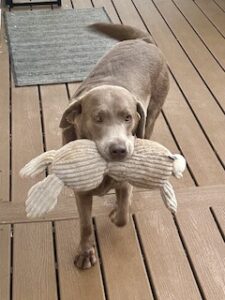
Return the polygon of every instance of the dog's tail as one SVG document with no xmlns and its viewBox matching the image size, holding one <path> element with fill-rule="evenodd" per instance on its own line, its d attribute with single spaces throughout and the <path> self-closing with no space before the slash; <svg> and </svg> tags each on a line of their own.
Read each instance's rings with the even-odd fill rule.
<svg viewBox="0 0 225 300">
<path fill-rule="evenodd" d="M 148 43 L 154 43 L 154 42 L 149 34 L 138 29 L 127 25 L 116 24 L 104 23 L 95 23 L 93 24 L 88 26 L 90 30 L 100 33 L 115 39 L 119 41 L 129 40 L 136 39 L 141 39 L 147 42 Z"/>
<path fill-rule="evenodd" d="M 55 155 L 57 151 L 56 150 L 53 150 L 45 152 L 33 159 L 23 167 L 20 171 L 20 176 L 22 177 L 26 177 L 31 176 L 29 177 L 34 177 L 44 171 L 47 167 L 47 166 L 51 164 L 55 157 Z"/>
</svg>

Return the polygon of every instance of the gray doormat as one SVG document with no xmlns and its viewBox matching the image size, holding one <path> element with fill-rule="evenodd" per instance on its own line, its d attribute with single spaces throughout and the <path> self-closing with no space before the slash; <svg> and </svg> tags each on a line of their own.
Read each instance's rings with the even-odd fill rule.
<svg viewBox="0 0 225 300">
<path fill-rule="evenodd" d="M 110 22 L 109 18 L 103 8 L 98 9 L 85 9 L 75 10 L 71 9 L 61 10 L 46 10 L 23 12 L 7 12 L 5 16 L 9 45 L 13 66 L 14 79 L 16 86 L 21 86 L 43 84 L 71 82 L 83 80 L 105 52 L 115 44 L 114 40 L 96 34 L 89 31 L 86 26 L 96 22 Z"/>
</svg>

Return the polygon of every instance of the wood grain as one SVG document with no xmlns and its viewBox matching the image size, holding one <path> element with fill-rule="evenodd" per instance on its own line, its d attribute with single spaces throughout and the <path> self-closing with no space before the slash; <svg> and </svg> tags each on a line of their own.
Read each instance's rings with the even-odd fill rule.
<svg viewBox="0 0 225 300">
<path fill-rule="evenodd" d="M 0 299 L 9 300 L 10 298 L 10 273 L 11 243 L 11 237 L 10 239 L 11 234 L 10 225 L 0 225 Z"/>
<path fill-rule="evenodd" d="M 55 275 L 54 255 L 53 248 L 51 223 L 43 223 L 41 224 L 32 224 L 28 225 L 20 224 L 16 225 L 14 229 L 14 243 L 13 264 L 13 299 L 42 299 L 56 299 L 57 293 Z M 16 203 L 24 203 L 28 189 L 36 181 L 20 179 L 18 174 L 21 167 L 30 159 L 43 151 L 42 136 L 42 129 L 41 124 L 38 91 L 36 87 L 22 88 L 15 88 L 13 84 L 12 91 L 12 180 L 12 201 Z"/>
<path fill-rule="evenodd" d="M 159 299 L 172 299 L 187 300 L 185 299 L 194 300 L 201 299 L 199 291 L 185 253 L 172 217 L 170 213 L 164 211 L 156 210 L 149 212 L 143 212 L 135 214 L 138 229 L 141 239 L 148 267 L 151 273 L 152 279 Z"/>
<path fill-rule="evenodd" d="M 154 0 L 157 6 L 173 32 L 185 50 L 190 59 L 202 76 L 212 92 L 218 100 L 225 112 L 225 101 L 224 97 L 225 91 L 225 87 L 220 83 L 225 81 L 225 73 L 211 54 L 183 16 L 172 1 L 166 1 Z M 225 16 L 224 21 L 225 23 Z"/>
<path fill-rule="evenodd" d="M 36 224 L 15 224 L 14 245 L 14 260 L 13 293 L 13 299 L 38 299 L 36 300 L 44 299 L 53 300 L 57 299 L 55 272 L 54 268 L 53 245 L 52 236 L 50 233 L 52 228 L 51 223 L 44 223 Z"/>
<path fill-rule="evenodd" d="M 214 1 L 221 9 L 225 11 L 225 4 L 223 0 L 214 0 Z"/>
<path fill-rule="evenodd" d="M 206 135 L 212 144 L 214 149 L 217 153 L 223 162 L 225 162 L 224 139 L 224 132 L 225 122 L 224 115 L 195 69 L 181 48 L 176 39 L 173 35 L 157 10 L 151 1 L 142 0 L 144 1 L 133 0 L 146 25 L 155 39 L 158 45 L 165 55 L 168 61 L 170 67 L 184 94 L 188 100 L 188 102 L 192 109 L 192 114 L 193 112 L 206 133 Z"/>
<path fill-rule="evenodd" d="M 210 0 L 196 0 L 195 2 L 202 11 L 210 20 L 214 25 L 220 32 L 224 37 L 225 35 L 225 26 L 224 28 L 225 17 L 224 13 L 214 1 Z M 223 3 L 225 4 L 224 1 Z"/>
<path fill-rule="evenodd" d="M 116 23 L 119 24 L 120 22 L 120 20 L 115 10 L 111 1 L 109 0 L 93 0 L 94 7 L 104 7 L 106 11 L 112 22 L 112 23 Z"/>
<path fill-rule="evenodd" d="M 109 218 L 103 217 L 96 217 L 96 227 L 100 250 L 106 281 L 107 290 L 109 299 L 118 299 L 116 300 L 133 299 L 148 300 L 153 299 L 146 272 L 144 266 L 137 239 L 132 221 L 124 228 L 118 228 L 110 222 Z"/>
<path fill-rule="evenodd" d="M 0 98 L 0 118 L 1 122 L 0 133 L 0 154 L 1 152 L 0 159 L 0 201 L 9 201 L 9 176 L 10 154 L 10 104 L 10 85 L 9 64 L 8 49 L 4 39 L 5 31 L 3 26 L 0 32 L 0 37 L 1 41 L 0 48 Z"/>
<path fill-rule="evenodd" d="M 225 41 L 224 39 L 219 33 L 216 29 L 207 19 L 204 15 L 196 6 L 193 1 L 177 0 L 175 0 L 175 2 L 179 8 L 192 25 L 196 31 L 203 40 L 207 46 L 214 55 L 218 61 L 219 61 L 223 68 L 225 68 L 225 55 L 224 51 L 225 45 Z"/>
<path fill-rule="evenodd" d="M 225 241 L 225 209 L 224 205 L 219 205 L 213 204 L 211 210 L 212 208 L 212 211 L 220 228 L 222 232 L 223 238 Z"/>
<path fill-rule="evenodd" d="M 74 219 L 78 218 L 78 215 L 73 194 L 70 198 L 67 193 L 66 196 L 60 199 L 55 209 L 51 212 L 41 218 L 31 219 L 26 217 L 24 209 L 24 203 L 4 202 L 0 204 L 0 224 L 23 223 L 38 222 L 42 222 L 58 220 Z M 178 202 L 178 210 L 182 208 L 188 208 L 209 207 L 215 205 L 221 206 L 224 204 L 225 186 L 223 185 L 216 186 L 194 187 L 177 189 L 176 194 Z M 157 209 L 166 210 L 160 195 L 158 191 L 141 191 L 134 194 L 131 209 L 131 213 L 147 210 L 153 210 Z M 93 216 L 103 215 L 107 215 L 113 207 L 115 202 L 115 194 L 110 194 L 103 197 L 95 197 L 93 205 Z"/>
<path fill-rule="evenodd" d="M 163 109 L 173 131 L 187 161 L 193 173 L 198 185 L 211 185 L 225 182 L 225 174 L 222 166 L 215 155 L 206 138 L 200 128 L 198 123 L 193 115 L 176 84 L 174 80 L 171 77 L 170 89 L 168 97 Z"/>
<path fill-rule="evenodd" d="M 190 209 L 192 208 L 180 210 L 177 216 L 179 226 L 186 246 L 197 275 L 199 281 L 206 299 L 212 299 L 219 300 L 224 299 L 225 291 L 225 253 L 224 242 L 219 232 L 215 222 L 208 208 Z"/>
<path fill-rule="evenodd" d="M 87 271 L 83 271 L 76 268 L 74 264 L 74 260 L 75 256 L 79 243 L 79 220 L 74 221 L 66 221 L 56 222 L 56 233 L 57 251 L 59 274 L 60 288 L 61 292 L 60 294 L 62 300 L 71 300 L 75 299 L 84 300 L 93 300 L 91 299 L 101 300 L 105 299 L 101 276 L 99 266 L 99 262 L 91 269 Z"/>
<path fill-rule="evenodd" d="M 0 204 L 3 200 L 8 203 L 10 200 L 10 193 L 9 195 L 10 187 L 10 86 L 9 63 L 8 49 L 5 40 L 5 29 L 3 23 L 0 29 Z M 10 255 L 11 247 L 10 243 L 11 237 L 10 226 L 0 226 L 0 299 L 9 300 L 10 296 L 10 262 L 11 258 Z M 0 13 L 1 14 L 5 9 L 3 9 Z"/>
</svg>

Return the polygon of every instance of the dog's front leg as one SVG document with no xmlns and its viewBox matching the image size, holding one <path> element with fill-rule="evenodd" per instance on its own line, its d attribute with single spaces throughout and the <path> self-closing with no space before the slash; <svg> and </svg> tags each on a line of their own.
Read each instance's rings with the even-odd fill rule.
<svg viewBox="0 0 225 300">
<path fill-rule="evenodd" d="M 109 216 L 112 222 L 116 225 L 120 227 L 126 225 L 129 219 L 129 209 L 131 202 L 132 189 L 133 189 L 131 185 L 125 182 L 115 189 L 116 191 L 117 201 L 115 207 L 111 212 Z"/>
<path fill-rule="evenodd" d="M 81 269 L 87 269 L 93 266 L 96 262 L 96 258 L 92 233 L 92 215 L 91 217 L 92 209 L 92 203 L 93 197 L 91 194 L 85 193 L 75 193 L 75 194 L 77 205 L 78 210 L 80 218 L 80 243 L 77 255 L 76 254 L 75 260 L 74 262 L 77 267 Z"/>
</svg>

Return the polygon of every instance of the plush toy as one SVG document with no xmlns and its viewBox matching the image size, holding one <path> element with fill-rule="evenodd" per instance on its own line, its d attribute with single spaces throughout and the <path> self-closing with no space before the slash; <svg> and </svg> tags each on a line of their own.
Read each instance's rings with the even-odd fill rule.
<svg viewBox="0 0 225 300">
<path fill-rule="evenodd" d="M 20 171 L 20 176 L 25 177 L 29 176 L 33 177 L 45 170 L 47 166 L 51 165 L 52 174 L 47 176 L 45 179 L 37 183 L 29 190 L 26 202 L 26 211 L 28 217 L 35 217 L 40 216 L 52 210 L 55 206 L 57 202 L 57 198 L 61 191 L 64 185 L 68 186 L 78 192 L 83 191 L 88 191 L 94 189 L 100 185 L 105 175 L 112 177 L 115 181 L 126 181 L 135 186 L 150 189 L 159 189 L 163 200 L 168 209 L 175 213 L 177 209 L 177 203 L 174 191 L 172 186 L 168 180 L 172 174 L 178 178 L 182 177 L 182 173 L 185 169 L 186 165 L 185 159 L 180 154 L 172 155 L 170 151 L 161 145 L 152 141 L 141 139 L 135 139 L 134 151 L 131 157 L 123 161 L 107 162 L 99 153 L 94 142 L 89 140 L 78 140 L 70 143 L 57 150 L 48 151 L 33 159 Z"/>
</svg>

